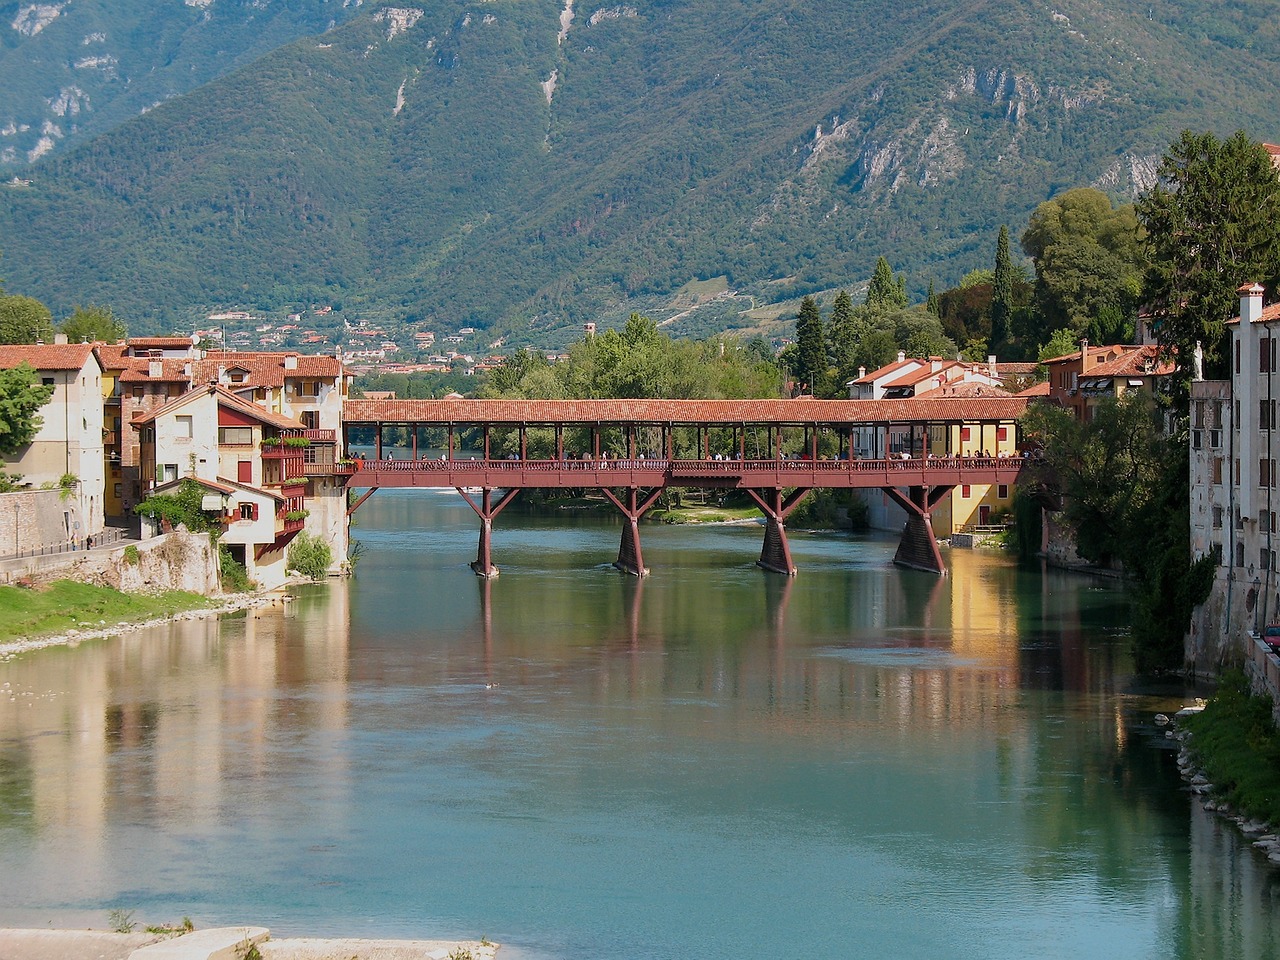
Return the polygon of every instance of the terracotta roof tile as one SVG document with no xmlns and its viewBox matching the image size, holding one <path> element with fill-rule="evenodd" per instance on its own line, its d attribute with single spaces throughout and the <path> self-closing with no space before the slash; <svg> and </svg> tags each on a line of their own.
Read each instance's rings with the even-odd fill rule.
<svg viewBox="0 0 1280 960">
<path fill-rule="evenodd" d="M 811 398 L 735 400 L 474 400 L 347 400 L 342 417 L 348 424 L 365 423 L 546 424 L 555 423 L 580 424 L 608 423 L 677 424 L 837 424 L 893 421 L 924 423 L 1015 419 L 1025 410 L 1028 400 L 1019 397 L 1001 396 L 977 398 L 916 398 L 893 400 L 816 400 Z"/>
<path fill-rule="evenodd" d="M 25 362 L 37 370 L 80 370 L 93 352 L 93 344 L 34 344 L 0 345 L 0 369 L 12 369 Z"/>
<path fill-rule="evenodd" d="M 185 368 L 191 361 L 181 358 L 158 358 L 154 360 L 145 358 L 125 357 L 126 365 L 118 377 L 119 383 L 156 382 L 177 382 L 190 383 L 191 377 Z M 159 376 L 151 375 L 151 363 L 161 363 Z"/>
</svg>

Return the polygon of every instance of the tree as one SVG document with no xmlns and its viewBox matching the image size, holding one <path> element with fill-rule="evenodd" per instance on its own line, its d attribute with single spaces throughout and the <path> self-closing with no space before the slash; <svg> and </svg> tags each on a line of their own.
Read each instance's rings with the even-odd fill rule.
<svg viewBox="0 0 1280 960">
<path fill-rule="evenodd" d="M 936 316 L 941 316 L 941 311 L 940 299 L 935 290 L 934 280 L 930 278 L 926 298 L 926 307 L 929 312 Z"/>
<path fill-rule="evenodd" d="M 1157 184 L 1138 202 L 1137 215 L 1146 231 L 1146 249 L 1150 260 L 1143 287 L 1144 300 L 1161 346 L 1175 353 L 1182 374 L 1189 379 L 1195 344 L 1201 342 L 1207 364 L 1220 372 L 1225 361 L 1225 322 L 1236 313 L 1238 286 L 1260 282 L 1274 295 L 1280 282 L 1280 183 L 1266 151 L 1241 130 L 1223 142 L 1210 133 L 1183 132 L 1160 161 Z"/>
<path fill-rule="evenodd" d="M 1073 330 L 1063 328 L 1053 332 L 1049 340 L 1039 348 L 1037 360 L 1041 363 L 1076 352 L 1079 348 Z"/>
<path fill-rule="evenodd" d="M 33 368 L 24 362 L 11 369 L 0 371 L 0 455 L 8 456 L 16 453 L 33 439 L 42 425 L 42 419 L 38 412 L 52 397 L 54 389 L 52 385 L 44 385 L 40 383 Z"/>
<path fill-rule="evenodd" d="M 319 537 L 304 532 L 298 534 L 290 545 L 287 556 L 287 568 L 318 582 L 325 577 L 332 562 L 332 551 L 328 543 Z"/>
<path fill-rule="evenodd" d="M 1089 187 L 1067 191 L 1037 206 L 1022 237 L 1022 249 L 1033 259 L 1036 273 L 1036 300 L 1044 330 L 1069 327 L 1083 336 L 1092 320 L 1109 307 L 1128 317 L 1135 312 L 1141 293 L 1145 262 L 1137 213 L 1132 203 L 1116 207 L 1105 193 Z"/>
<path fill-rule="evenodd" d="M 998 236 L 994 268 L 993 291 L 991 306 L 991 332 L 988 345 L 993 352 L 998 352 L 1008 339 L 1011 331 L 1011 321 L 1014 308 L 1014 295 L 1013 291 L 1014 271 L 1009 246 L 1009 235 L 1007 226 L 1002 224 Z"/>
<path fill-rule="evenodd" d="M 39 301 L 30 297 L 14 295 L 0 297 L 0 344 L 26 344 L 51 340 L 54 332 L 50 311 Z"/>
<path fill-rule="evenodd" d="M 69 342 L 74 343 L 99 341 L 114 343 L 125 338 L 127 330 L 124 324 L 113 315 L 111 308 L 91 305 L 87 307 L 76 306 L 72 313 L 61 325 L 61 332 L 66 335 Z"/>
<path fill-rule="evenodd" d="M 885 257 L 879 256 L 876 266 L 868 287 L 866 305 L 873 308 L 886 311 L 905 308 L 908 302 L 905 290 L 905 276 L 895 279 L 890 265 Z"/>
<path fill-rule="evenodd" d="M 830 354 L 841 377 L 849 373 L 852 368 L 853 354 L 857 345 L 859 331 L 852 299 L 846 290 L 840 290 L 834 301 L 828 331 L 830 343 Z"/>
<path fill-rule="evenodd" d="M 817 395 L 820 380 L 825 378 L 827 368 L 826 345 L 823 333 L 822 320 L 816 300 L 809 295 L 802 300 L 797 319 L 797 349 L 794 356 L 792 373 L 799 379 L 809 383 L 813 394 Z"/>
</svg>

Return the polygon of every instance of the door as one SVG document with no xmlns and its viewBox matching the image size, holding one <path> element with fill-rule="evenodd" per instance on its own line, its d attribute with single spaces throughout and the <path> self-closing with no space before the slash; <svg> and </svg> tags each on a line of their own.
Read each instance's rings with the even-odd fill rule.
<svg viewBox="0 0 1280 960">
<path fill-rule="evenodd" d="M 978 522 L 980 526 L 987 526 L 990 522 L 990 515 L 991 509 L 989 505 L 980 505 Z"/>
</svg>

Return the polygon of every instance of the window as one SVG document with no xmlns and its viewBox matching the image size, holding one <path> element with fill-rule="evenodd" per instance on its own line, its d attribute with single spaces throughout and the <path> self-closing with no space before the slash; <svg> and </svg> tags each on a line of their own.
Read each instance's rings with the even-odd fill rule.
<svg viewBox="0 0 1280 960">
<path fill-rule="evenodd" d="M 1260 338 L 1259 345 L 1259 372 L 1264 373 L 1270 372 L 1269 367 L 1272 339 L 1265 336 Z"/>
<path fill-rule="evenodd" d="M 1215 484 L 1222 484 L 1222 472 L 1223 458 L 1219 457 L 1214 457 L 1212 463 L 1212 482 Z"/>
<path fill-rule="evenodd" d="M 219 427 L 219 445 L 251 445 L 253 441 L 253 431 L 251 427 Z"/>
<path fill-rule="evenodd" d="M 961 427 L 960 437 L 961 441 L 969 441 L 971 438 L 971 427 Z"/>
<path fill-rule="evenodd" d="M 1240 567 L 1244 567 L 1244 552 L 1245 548 L 1242 542 L 1236 542 L 1235 559 L 1235 566 Z"/>
<path fill-rule="evenodd" d="M 971 489 L 970 485 L 966 484 L 961 486 L 961 498 L 968 499 L 971 495 Z"/>
<path fill-rule="evenodd" d="M 297 396 L 304 397 L 318 397 L 320 393 L 320 385 L 318 381 L 300 381 L 295 383 L 295 390 Z"/>
<path fill-rule="evenodd" d="M 1221 435 L 1221 430 L 1213 429 L 1208 432 L 1209 446 L 1212 448 L 1219 448 L 1222 442 Z"/>
<path fill-rule="evenodd" d="M 55 382 L 54 378 L 50 377 L 42 377 L 42 386 L 54 386 Z"/>
<path fill-rule="evenodd" d="M 1202 448 L 1202 431 L 1194 428 L 1191 432 L 1191 443 L 1192 449 L 1196 449 L 1198 450 Z"/>
<path fill-rule="evenodd" d="M 132 396 L 134 399 L 141 400 L 144 396 L 144 388 L 140 385 L 132 387 Z"/>
<path fill-rule="evenodd" d="M 312 410 L 302 411 L 301 420 L 307 429 L 319 429 L 319 411 Z"/>
<path fill-rule="evenodd" d="M 999 484 L 997 488 L 997 499 L 1004 500 L 1008 499 L 1009 494 L 1008 491 L 1008 485 L 1004 484 Z"/>
<path fill-rule="evenodd" d="M 1266 487 L 1271 486 L 1271 479 L 1268 460 L 1264 458 L 1259 458 L 1259 477 L 1258 482 L 1259 486 Z"/>
<path fill-rule="evenodd" d="M 1234 372 L 1236 375 L 1240 375 L 1241 355 L 1241 345 L 1239 340 L 1236 340 L 1234 344 Z M 1237 565 L 1243 565 L 1242 563 Z"/>
<path fill-rule="evenodd" d="M 178 479 L 178 468 L 177 464 L 162 464 L 160 474 L 160 482 L 165 483 Z"/>
<path fill-rule="evenodd" d="M 123 495 L 123 484 L 118 482 L 114 484 L 113 491 L 115 499 L 121 499 Z"/>
<path fill-rule="evenodd" d="M 1003 441 L 1007 440 L 1008 434 L 1008 428 L 1003 426 L 997 428 L 997 441 Z"/>
<path fill-rule="evenodd" d="M 258 504 L 250 502 L 243 502 L 239 504 L 240 514 L 240 519 L 245 520 L 258 520 Z"/>
<path fill-rule="evenodd" d="M 315 464 L 321 462 L 318 457 L 318 448 L 315 444 L 303 448 L 303 457 L 304 463 L 311 464 Z"/>
<path fill-rule="evenodd" d="M 1212 525 L 1214 529 L 1222 529 L 1223 511 L 1222 507 L 1218 505 L 1214 505 L 1212 509 Z"/>
<path fill-rule="evenodd" d="M 1198 429 L 1203 429 L 1205 426 L 1205 402 L 1198 400 L 1193 402 L 1192 406 L 1193 418 L 1193 426 Z"/>
<path fill-rule="evenodd" d="M 1240 427 L 1240 402 L 1238 398 L 1233 401 L 1233 429 L 1238 431 Z"/>
<path fill-rule="evenodd" d="M 177 437 L 189 439 L 193 437 L 193 417 L 189 415 L 178 415 L 175 419 L 175 432 Z"/>
<path fill-rule="evenodd" d="M 1210 421 L 1209 425 L 1211 429 L 1220 429 L 1222 425 L 1222 403 L 1218 400 L 1214 400 L 1210 408 Z"/>
</svg>

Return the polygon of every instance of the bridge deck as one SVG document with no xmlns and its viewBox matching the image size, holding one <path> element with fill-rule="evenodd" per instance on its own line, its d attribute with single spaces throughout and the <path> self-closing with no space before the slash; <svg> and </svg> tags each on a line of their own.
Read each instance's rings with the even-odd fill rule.
<svg viewBox="0 0 1280 960">
<path fill-rule="evenodd" d="M 554 460 L 367 460 L 351 470 L 346 485 L 356 487 L 486 488 L 490 489 L 695 487 L 728 489 L 743 488 L 827 488 L 942 487 L 985 483 L 1014 484 L 1025 462 L 1020 458 L 949 457 L 924 459 L 848 460 L 666 460 L 662 459 Z"/>
</svg>

